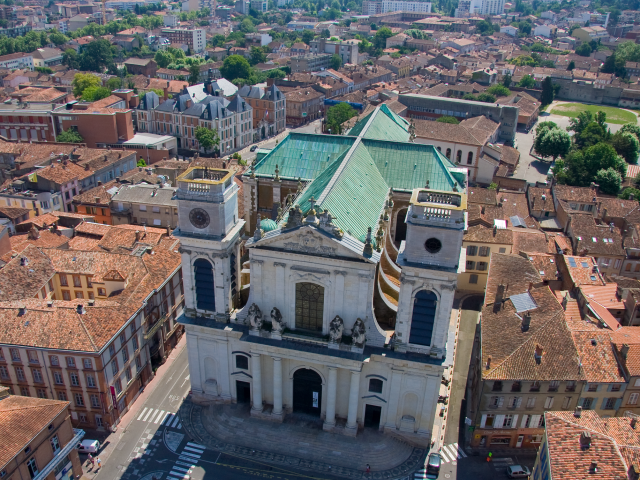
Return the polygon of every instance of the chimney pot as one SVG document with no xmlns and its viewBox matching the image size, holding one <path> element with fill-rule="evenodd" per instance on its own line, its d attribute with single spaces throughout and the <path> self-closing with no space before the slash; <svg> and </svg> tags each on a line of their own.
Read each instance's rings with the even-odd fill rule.
<svg viewBox="0 0 640 480">
<path fill-rule="evenodd" d="M 86 313 L 86 311 L 83 304 L 78 304 L 77 307 L 76 312 L 81 315 Z"/>
<path fill-rule="evenodd" d="M 635 429 L 637 423 L 637 419 L 634 417 L 632 417 L 630 421 L 630 426 Z"/>
<path fill-rule="evenodd" d="M 574 416 L 578 418 L 581 417 L 582 407 L 583 406 L 576 406 L 574 413 Z"/>
<path fill-rule="evenodd" d="M 489 369 L 491 364 L 492 357 L 490 354 L 487 358 L 486 367 L 486 369 Z"/>
<path fill-rule="evenodd" d="M 97 185 L 100 186 L 102 185 L 102 181 L 98 180 Z"/>
<path fill-rule="evenodd" d="M 598 469 L 597 470 L 597 465 L 598 465 L 596 461 L 592 461 L 590 465 L 590 473 L 597 473 Z"/>
<path fill-rule="evenodd" d="M 588 431 L 583 431 L 580 436 L 580 445 L 582 449 L 585 449 L 590 447 L 591 443 L 591 433 Z"/>
<path fill-rule="evenodd" d="M 526 331 L 529 329 L 531 320 L 531 316 L 530 313 L 526 313 L 523 315 L 522 324 L 522 331 Z"/>
<path fill-rule="evenodd" d="M 623 344 L 620 351 L 623 358 L 626 359 L 627 359 L 628 354 L 629 350 L 629 345 L 627 344 Z"/>
</svg>

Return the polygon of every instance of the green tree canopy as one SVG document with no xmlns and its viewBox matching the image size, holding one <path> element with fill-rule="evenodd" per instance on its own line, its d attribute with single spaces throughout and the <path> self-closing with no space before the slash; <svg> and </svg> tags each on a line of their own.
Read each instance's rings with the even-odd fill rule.
<svg viewBox="0 0 640 480">
<path fill-rule="evenodd" d="M 546 76 L 542 83 L 541 104 L 544 106 L 551 104 L 553 100 L 554 95 L 553 84 L 550 76 Z"/>
<path fill-rule="evenodd" d="M 506 74 L 503 78 L 503 82 L 502 84 L 507 88 L 510 86 L 512 82 L 512 78 L 510 74 Z"/>
<path fill-rule="evenodd" d="M 83 143 L 84 141 L 83 137 L 74 129 L 68 129 L 67 131 L 63 131 L 58 134 L 55 141 L 62 143 Z"/>
<path fill-rule="evenodd" d="M 608 132 L 599 124 L 595 122 L 591 122 L 577 135 L 574 138 L 575 143 L 578 148 L 586 148 L 602 142 L 606 142 L 608 139 Z"/>
<path fill-rule="evenodd" d="M 512 93 L 511 92 L 506 86 L 498 84 L 497 84 L 490 87 L 486 90 L 486 93 L 492 94 L 496 97 L 501 97 L 508 96 Z"/>
<path fill-rule="evenodd" d="M 591 46 L 587 43 L 583 43 L 575 49 L 575 53 L 578 55 L 585 57 L 589 57 L 592 52 L 592 50 Z"/>
<path fill-rule="evenodd" d="M 327 110 L 327 129 L 331 129 L 331 134 L 342 134 L 342 124 L 351 118 L 357 115 L 357 111 L 346 102 L 342 102 L 328 109 Z"/>
<path fill-rule="evenodd" d="M 622 178 L 619 172 L 611 167 L 607 169 L 602 169 L 598 171 L 594 178 L 595 183 L 599 185 L 600 189 L 603 193 L 613 195 L 617 195 L 620 189 L 622 182 Z"/>
<path fill-rule="evenodd" d="M 373 45 L 375 49 L 386 49 L 386 40 L 394 35 L 390 28 L 384 27 L 377 30 L 374 36 L 373 41 Z"/>
<path fill-rule="evenodd" d="M 80 56 L 80 66 L 82 70 L 91 71 L 102 73 L 107 67 L 113 63 L 113 51 L 112 46 L 108 40 L 104 39 L 98 39 L 86 45 L 83 52 Z"/>
<path fill-rule="evenodd" d="M 637 137 L 633 133 L 620 131 L 614 134 L 611 138 L 611 143 L 617 153 L 623 157 L 628 164 L 636 164 L 638 160 L 638 152 L 640 145 Z"/>
<path fill-rule="evenodd" d="M 203 127 L 197 127 L 194 134 L 200 146 L 207 152 L 211 148 L 219 145 L 220 141 L 217 131 Z"/>
<path fill-rule="evenodd" d="M 257 64 L 261 63 L 265 63 L 267 59 L 266 55 L 262 49 L 257 47 L 252 47 L 251 49 L 249 62 L 251 66 L 257 65 Z"/>
<path fill-rule="evenodd" d="M 330 60 L 330 68 L 336 70 L 338 70 L 342 65 L 342 58 L 341 56 L 337 54 L 333 54 Z"/>
<path fill-rule="evenodd" d="M 82 94 L 82 100 L 88 102 L 93 102 L 107 97 L 111 95 L 111 89 L 105 87 L 101 87 L 92 86 L 85 88 Z"/>
<path fill-rule="evenodd" d="M 571 147 L 571 138 L 567 132 L 559 128 L 545 128 L 535 137 L 534 147 L 536 152 L 543 157 L 552 157 L 554 162 L 559 156 L 565 156 L 569 151 Z"/>
<path fill-rule="evenodd" d="M 436 121 L 436 122 L 452 124 L 458 124 L 460 123 L 455 117 L 451 116 L 440 116 Z"/>
<path fill-rule="evenodd" d="M 524 88 L 533 88 L 535 85 L 535 79 L 530 75 L 524 75 L 518 83 L 518 86 Z"/>
<path fill-rule="evenodd" d="M 158 50 L 155 55 L 154 59 L 157 64 L 159 68 L 167 68 L 169 64 L 173 63 L 173 57 L 168 51 Z"/>
<path fill-rule="evenodd" d="M 636 188 L 631 187 L 627 187 L 619 194 L 619 198 L 626 199 L 626 200 L 630 199 L 630 196 L 633 195 L 635 200 L 639 199 L 640 197 L 640 190 Z"/>
<path fill-rule="evenodd" d="M 495 103 L 497 98 L 493 95 L 489 93 L 483 92 L 485 93 L 481 93 L 477 96 L 477 100 L 482 102 L 489 103 Z"/>
<path fill-rule="evenodd" d="M 102 80 L 97 75 L 90 74 L 76 73 L 72 82 L 73 94 L 78 98 L 83 95 L 84 90 L 90 87 L 102 87 Z"/>
<path fill-rule="evenodd" d="M 226 79 L 230 81 L 237 79 L 247 79 L 251 74 L 251 67 L 248 61 L 243 56 L 237 55 L 232 55 L 224 59 L 223 65 L 220 69 L 222 76 Z"/>
<path fill-rule="evenodd" d="M 546 130 L 555 128 L 559 128 L 557 124 L 555 122 L 549 121 L 544 121 L 546 122 L 541 122 L 537 124 L 536 129 L 536 136 L 541 136 L 542 132 Z"/>
</svg>

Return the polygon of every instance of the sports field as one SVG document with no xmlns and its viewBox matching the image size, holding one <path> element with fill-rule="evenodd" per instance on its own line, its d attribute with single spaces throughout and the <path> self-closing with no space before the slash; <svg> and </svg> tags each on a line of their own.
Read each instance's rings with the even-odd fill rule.
<svg viewBox="0 0 640 480">
<path fill-rule="evenodd" d="M 635 114 L 629 111 L 617 108 L 597 105 L 589 105 L 577 103 L 564 103 L 555 106 L 550 113 L 562 116 L 575 117 L 582 111 L 590 111 L 595 115 L 598 111 L 602 111 L 606 113 L 606 119 L 607 123 L 620 124 L 626 124 L 628 123 L 637 124 L 637 118 Z"/>
</svg>

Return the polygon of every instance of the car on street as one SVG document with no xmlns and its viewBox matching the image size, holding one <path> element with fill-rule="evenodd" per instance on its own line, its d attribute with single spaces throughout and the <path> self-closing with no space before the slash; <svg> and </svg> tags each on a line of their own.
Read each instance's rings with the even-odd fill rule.
<svg viewBox="0 0 640 480">
<path fill-rule="evenodd" d="M 426 470 L 427 478 L 437 478 L 440 470 L 441 464 L 441 456 L 437 453 L 431 453 L 428 457 L 427 465 Z"/>
<path fill-rule="evenodd" d="M 254 145 L 250 148 L 250 152 L 254 152 L 258 147 L 258 145 Z"/>
<path fill-rule="evenodd" d="M 79 453 L 97 453 L 100 447 L 100 442 L 97 440 L 84 440 L 78 444 L 77 449 Z"/>
<path fill-rule="evenodd" d="M 512 465 L 507 468 L 507 474 L 509 478 L 528 478 L 531 474 L 531 473 L 528 467 L 519 465 Z"/>
</svg>

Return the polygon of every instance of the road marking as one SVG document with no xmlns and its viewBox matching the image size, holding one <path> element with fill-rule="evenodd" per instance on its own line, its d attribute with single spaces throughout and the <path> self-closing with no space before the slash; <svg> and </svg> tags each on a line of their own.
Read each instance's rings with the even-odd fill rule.
<svg viewBox="0 0 640 480">
<path fill-rule="evenodd" d="M 166 411 L 162 411 L 164 410 L 160 411 L 156 418 L 154 422 L 154 424 L 158 424 L 160 420 L 165 412 Z"/>
<path fill-rule="evenodd" d="M 466 458 L 467 456 L 463 450 L 464 449 L 459 448 L 458 443 L 455 443 L 453 444 L 457 450 L 459 454 Z"/>
<path fill-rule="evenodd" d="M 183 453 L 194 452 L 198 454 L 203 454 L 204 452 L 204 450 L 194 448 L 186 446 L 185 446 L 183 450 Z M 188 452 L 185 452 L 186 451 Z"/>
<path fill-rule="evenodd" d="M 155 411 L 154 409 L 150 409 L 147 413 L 143 420 L 145 423 L 147 420 L 147 419 L 151 413 Z"/>
<path fill-rule="evenodd" d="M 172 470 L 179 471 L 183 471 L 185 473 L 189 473 L 189 470 L 190 469 L 179 466 L 175 466 L 175 464 L 172 468 Z"/>
<path fill-rule="evenodd" d="M 184 474 L 181 472 L 177 472 L 172 470 L 170 473 L 170 475 L 174 475 L 175 476 L 179 478 L 177 479 L 182 479 L 187 480 L 191 477 L 188 476 L 190 475 Z"/>
<path fill-rule="evenodd" d="M 171 412 L 167 412 L 161 423 L 161 425 L 164 425 L 168 418 L 170 418 L 173 414 Z"/>
<path fill-rule="evenodd" d="M 457 453 L 457 449 L 455 449 L 452 445 L 448 445 L 444 447 L 453 459 L 460 458 L 462 457 Z"/>
<path fill-rule="evenodd" d="M 191 468 L 195 467 L 196 465 L 197 464 L 191 463 L 187 463 L 179 461 L 176 461 L 176 464 L 185 466 Z"/>
<path fill-rule="evenodd" d="M 187 445 L 191 447 L 198 448 L 204 450 L 206 450 L 206 447 L 192 442 L 188 442 Z"/>
<path fill-rule="evenodd" d="M 447 452 L 446 451 L 441 449 L 440 454 L 440 455 L 445 463 L 448 463 L 450 460 L 446 454 Z"/>
<path fill-rule="evenodd" d="M 146 411 L 147 413 L 148 407 L 145 407 L 143 411 L 141 413 L 137 420 L 141 420 L 145 413 Z"/>
<path fill-rule="evenodd" d="M 199 460 L 200 456 L 195 457 L 194 455 L 193 457 L 185 454 L 180 454 L 179 459 L 185 461 L 193 462 L 197 462 Z"/>
<path fill-rule="evenodd" d="M 189 380 L 190 376 L 189 374 L 187 377 L 185 377 L 184 381 L 181 386 L 181 387 L 184 386 L 185 383 Z"/>
<path fill-rule="evenodd" d="M 196 461 L 199 459 L 200 459 L 201 455 L 193 454 L 195 453 L 185 452 L 183 451 L 181 455 L 188 457 L 192 457 L 191 458 L 187 458 L 187 460 Z"/>
<path fill-rule="evenodd" d="M 179 422 L 180 424 L 180 419 L 177 413 L 176 413 L 172 423 L 171 426 L 170 424 L 171 428 L 174 428 Z"/>
</svg>

